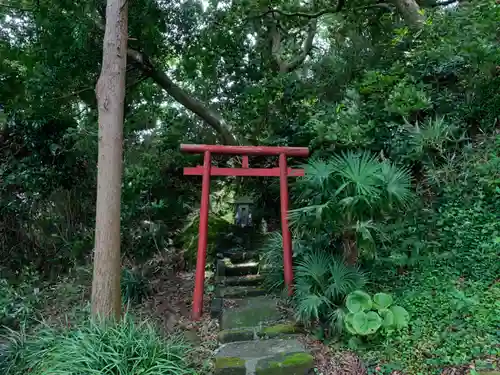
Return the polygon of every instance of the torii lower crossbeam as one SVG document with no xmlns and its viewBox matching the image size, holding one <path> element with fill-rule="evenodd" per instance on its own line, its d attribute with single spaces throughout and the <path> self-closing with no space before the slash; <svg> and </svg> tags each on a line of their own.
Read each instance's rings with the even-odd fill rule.
<svg viewBox="0 0 500 375">
<path fill-rule="evenodd" d="M 197 261 L 192 310 L 192 318 L 196 320 L 200 319 L 202 313 L 205 273 L 208 224 L 209 199 L 210 187 L 210 176 L 247 176 L 280 177 L 281 224 L 282 228 L 284 259 L 284 278 L 289 296 L 293 293 L 293 285 L 292 245 L 288 222 L 288 209 L 289 205 L 288 186 L 287 177 L 296 177 L 304 175 L 304 170 L 287 168 L 287 156 L 300 157 L 306 157 L 310 154 L 308 148 L 297 147 L 236 146 L 204 145 L 190 145 L 182 144 L 181 151 L 193 153 L 204 153 L 204 159 L 203 166 L 184 168 L 184 175 L 202 175 L 202 194 L 201 201 Z M 211 154 L 243 155 L 242 168 L 220 168 L 211 166 Z M 279 156 L 279 168 L 249 168 L 248 155 L 274 155 Z"/>
</svg>

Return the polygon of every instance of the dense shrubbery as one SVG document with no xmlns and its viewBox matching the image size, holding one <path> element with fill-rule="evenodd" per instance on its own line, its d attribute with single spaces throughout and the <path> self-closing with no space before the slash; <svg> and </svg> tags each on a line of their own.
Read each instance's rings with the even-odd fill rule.
<svg viewBox="0 0 500 375">
<path fill-rule="evenodd" d="M 405 208 L 412 199 L 411 178 L 409 171 L 386 161 L 380 161 L 368 153 L 348 153 L 325 161 L 313 160 L 305 168 L 305 178 L 297 182 L 298 198 L 297 204 L 306 206 L 290 211 L 291 220 L 301 239 L 326 238 L 332 243 L 336 241 L 342 242 L 342 253 L 348 263 L 356 265 L 360 250 L 371 251 L 375 242 L 380 226 L 390 214 Z"/>
<path fill-rule="evenodd" d="M 474 359 L 498 355 L 500 312 L 500 285 L 497 278 L 500 273 L 500 225 L 498 163 L 500 155 L 500 136 L 486 141 L 480 141 L 460 151 L 452 165 L 448 163 L 428 171 L 437 177 L 429 187 L 435 199 L 427 203 L 421 202 L 406 213 L 383 224 L 385 236 L 377 241 L 374 257 L 360 260 L 368 275 L 368 291 L 375 293 L 382 291 L 393 294 L 396 303 L 408 311 L 410 318 L 408 328 L 365 342 L 347 341 L 347 334 L 345 343 L 353 346 L 372 363 L 386 362 L 382 367 L 383 372 L 402 369 L 411 373 L 438 371 L 444 367 L 465 365 Z M 337 264 L 332 260 L 326 262 L 323 258 L 336 251 L 341 252 L 341 242 L 331 242 L 330 247 L 321 247 L 316 241 L 303 248 L 300 241 L 296 241 L 294 251 L 299 266 L 305 257 L 316 259 L 315 276 L 324 277 L 328 265 Z M 303 300 L 296 299 L 296 310 L 299 317 L 311 311 L 325 301 L 331 288 L 336 289 L 350 278 L 338 272 L 338 280 L 315 279 L 323 287 L 316 289 L 317 297 Z M 297 286 L 311 283 L 309 274 L 300 273 L 298 265 L 296 270 Z M 282 267 L 274 267 L 273 285 L 281 285 L 277 280 Z M 274 247 L 270 241 L 265 249 L 269 257 L 275 247 L 279 250 L 279 240 Z M 318 316 L 310 314 L 307 319 L 317 320 Z M 326 313 L 336 314 L 334 309 L 326 309 Z M 270 260 L 269 264 L 281 264 Z M 348 292 L 340 294 L 345 298 Z"/>
<path fill-rule="evenodd" d="M 36 311 L 40 301 L 39 288 L 36 282 L 36 275 L 25 272 L 23 275 L 23 281 L 14 284 L 5 279 L 0 279 L 0 332 L 4 331 L 4 327 L 18 328 L 25 325 L 31 321 L 36 317 Z"/>
</svg>

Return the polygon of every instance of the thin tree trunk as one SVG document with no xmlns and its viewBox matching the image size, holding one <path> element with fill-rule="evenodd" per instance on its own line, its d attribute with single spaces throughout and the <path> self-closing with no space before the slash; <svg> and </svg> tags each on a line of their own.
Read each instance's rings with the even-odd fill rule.
<svg viewBox="0 0 500 375">
<path fill-rule="evenodd" d="M 128 29 L 127 24 L 127 0 L 108 0 L 106 10 L 106 23 L 103 48 L 103 60 L 100 77 L 97 83 L 96 91 L 99 119 L 99 147 L 97 189 L 94 271 L 92 287 L 92 314 L 101 318 L 119 318 L 121 314 L 121 302 L 120 279 L 121 268 L 120 249 L 120 209 L 122 166 L 122 150 L 125 86 Z"/>
<path fill-rule="evenodd" d="M 394 3 L 399 13 L 406 23 L 411 30 L 417 30 L 421 29 L 425 21 L 425 19 L 418 4 L 415 0 L 394 0 Z"/>
<path fill-rule="evenodd" d="M 343 242 L 344 259 L 348 265 L 356 265 L 358 261 L 359 253 L 357 246 L 355 235 L 352 233 L 345 233 L 342 240 Z"/>
</svg>

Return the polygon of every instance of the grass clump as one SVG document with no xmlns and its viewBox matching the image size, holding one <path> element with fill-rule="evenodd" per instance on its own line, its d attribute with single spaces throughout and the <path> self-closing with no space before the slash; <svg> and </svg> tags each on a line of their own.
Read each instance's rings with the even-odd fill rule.
<svg viewBox="0 0 500 375">
<path fill-rule="evenodd" d="M 0 357 L 0 373 L 7 375 L 23 375 L 27 373 L 34 375 L 81 375 L 85 374 L 118 375 L 130 375 L 134 374 L 149 375 L 195 375 L 196 371 L 191 367 L 187 360 L 190 349 L 184 342 L 176 338 L 165 338 L 158 334 L 153 325 L 148 322 L 136 323 L 129 317 L 117 324 L 100 324 L 89 319 L 77 328 L 57 329 L 45 326 L 31 336 L 20 333 L 11 333 L 6 351 Z"/>
</svg>

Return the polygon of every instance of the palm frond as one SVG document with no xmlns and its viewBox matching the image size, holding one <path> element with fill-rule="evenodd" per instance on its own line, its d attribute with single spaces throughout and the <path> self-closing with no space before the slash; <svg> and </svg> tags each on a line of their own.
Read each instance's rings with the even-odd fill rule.
<svg viewBox="0 0 500 375">
<path fill-rule="evenodd" d="M 346 313 L 345 309 L 341 307 L 337 307 L 337 308 L 331 310 L 328 315 L 328 320 L 330 328 L 335 334 L 339 335 L 343 332 L 344 328 L 344 320 Z"/>
<path fill-rule="evenodd" d="M 328 279 L 329 265 L 333 259 L 328 253 L 321 251 L 315 251 L 309 254 L 308 254 L 301 260 L 297 262 L 296 271 L 296 276 L 301 279 L 312 280 L 316 284 L 316 288 L 321 288 L 325 286 Z"/>
<path fill-rule="evenodd" d="M 331 259 L 334 261 L 329 264 L 329 274 L 328 287 L 325 294 L 331 300 L 341 303 L 344 297 L 353 291 L 361 288 L 365 285 L 366 281 L 364 274 L 356 268 L 345 265 L 342 261 L 335 259 Z"/>
<path fill-rule="evenodd" d="M 279 231 L 268 233 L 260 250 L 261 266 L 263 266 L 262 273 L 264 277 L 264 286 L 267 290 L 272 291 L 280 290 L 284 287 L 283 264 L 283 240 L 282 235 Z"/>
<path fill-rule="evenodd" d="M 320 159 L 313 159 L 303 166 L 305 173 L 304 179 L 311 187 L 321 191 L 323 191 L 330 177 L 334 172 L 333 166 L 329 163 Z"/>
<path fill-rule="evenodd" d="M 380 164 L 373 155 L 367 152 L 360 153 L 348 152 L 338 156 L 334 157 L 331 163 L 336 175 L 341 179 L 342 185 L 337 190 L 337 194 L 343 193 L 348 196 L 356 195 L 366 197 L 372 199 L 378 197 L 380 193 L 378 178 L 380 168 Z"/>
<path fill-rule="evenodd" d="M 411 202 L 413 195 L 411 187 L 411 172 L 406 168 L 401 168 L 389 162 L 381 163 L 381 170 L 380 170 L 382 181 L 384 185 L 387 197 L 392 204 L 392 202 L 404 206 Z"/>
<path fill-rule="evenodd" d="M 296 319 L 299 321 L 307 324 L 311 322 L 320 318 L 320 311 L 325 302 L 324 298 L 318 295 L 314 294 L 310 294 L 300 297 L 297 302 Z"/>
<path fill-rule="evenodd" d="M 322 222 L 325 218 L 325 214 L 330 205 L 330 202 L 325 202 L 327 203 L 311 205 L 291 210 L 288 213 L 289 222 L 292 227 L 299 225 L 304 221 L 307 221 L 308 224 L 318 224 Z"/>
</svg>

